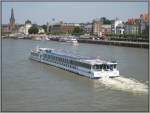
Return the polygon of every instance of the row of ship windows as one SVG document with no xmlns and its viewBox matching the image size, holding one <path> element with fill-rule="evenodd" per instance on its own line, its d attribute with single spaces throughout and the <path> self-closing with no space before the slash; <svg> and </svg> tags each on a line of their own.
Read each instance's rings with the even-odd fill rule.
<svg viewBox="0 0 150 113">
<path fill-rule="evenodd" d="M 67 59 L 54 56 L 45 54 L 44 53 L 43 57 L 49 59 L 60 62 L 69 64 L 82 67 L 86 68 L 91 69 L 91 65 L 81 62 L 71 60 Z"/>
<path fill-rule="evenodd" d="M 39 54 L 37 53 L 32 53 L 31 51 L 31 55 L 34 56 L 39 56 Z"/>
<path fill-rule="evenodd" d="M 44 60 L 58 64 L 68 67 L 75 69 L 77 69 L 77 67 L 75 66 L 64 63 L 52 60 L 47 58 L 43 58 L 43 60 Z"/>
<path fill-rule="evenodd" d="M 54 56 L 50 55 L 44 54 L 43 60 L 45 60 L 59 64 L 61 64 L 61 65 L 75 69 L 76 69 L 76 66 L 85 67 L 83 68 L 91 69 L 91 66 L 91 65 L 84 63 L 80 62 L 67 59 Z M 116 64 L 110 65 L 103 64 L 101 65 L 95 65 L 92 67 L 93 69 L 102 70 L 100 69 L 108 70 L 106 69 L 114 70 L 112 69 L 116 68 Z M 37 53 L 31 53 L 31 55 L 35 56 L 39 56 L 39 54 Z"/>
<path fill-rule="evenodd" d="M 104 64 L 100 65 L 95 65 L 94 64 L 93 69 L 101 70 L 103 69 L 106 70 L 110 70 L 108 69 L 113 70 L 115 67 L 116 69 L 116 64 L 110 64 L 112 65 L 107 64 Z"/>
</svg>

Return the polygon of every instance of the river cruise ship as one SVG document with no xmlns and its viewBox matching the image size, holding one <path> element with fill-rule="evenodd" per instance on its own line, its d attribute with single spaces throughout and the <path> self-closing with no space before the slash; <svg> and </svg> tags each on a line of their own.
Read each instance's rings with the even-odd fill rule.
<svg viewBox="0 0 150 113">
<path fill-rule="evenodd" d="M 38 48 L 38 47 L 36 48 L 31 50 L 30 57 L 31 59 L 44 63 L 52 65 L 63 69 L 69 71 L 91 78 L 95 79 L 102 78 L 108 78 L 120 76 L 119 74 L 119 70 L 117 68 L 117 63 L 115 62 L 111 62 L 100 60 L 99 58 L 89 57 L 85 57 L 73 54 L 69 54 L 71 53 L 63 50 L 46 48 Z"/>
</svg>

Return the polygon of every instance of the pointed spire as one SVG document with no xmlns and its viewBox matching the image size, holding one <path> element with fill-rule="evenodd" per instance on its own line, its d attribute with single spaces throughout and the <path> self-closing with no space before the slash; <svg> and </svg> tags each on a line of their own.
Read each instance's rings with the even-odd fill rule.
<svg viewBox="0 0 150 113">
<path fill-rule="evenodd" d="M 16 28 L 15 23 L 14 12 L 12 7 L 11 11 L 10 24 L 10 28 L 11 32 L 15 30 Z"/>
<path fill-rule="evenodd" d="M 11 20 L 15 20 L 14 16 L 14 12 L 12 7 L 11 12 Z"/>
</svg>

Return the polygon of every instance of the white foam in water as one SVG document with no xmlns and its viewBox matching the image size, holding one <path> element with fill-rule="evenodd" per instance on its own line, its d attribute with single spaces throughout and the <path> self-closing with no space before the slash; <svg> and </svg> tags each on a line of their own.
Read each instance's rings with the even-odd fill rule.
<svg viewBox="0 0 150 113">
<path fill-rule="evenodd" d="M 113 78 L 101 79 L 97 80 L 100 81 L 98 82 L 106 86 L 107 87 L 118 90 L 121 90 L 129 92 L 138 93 L 148 93 L 148 87 L 147 85 L 136 80 L 131 78 L 126 78 L 121 76 L 119 77 Z"/>
</svg>

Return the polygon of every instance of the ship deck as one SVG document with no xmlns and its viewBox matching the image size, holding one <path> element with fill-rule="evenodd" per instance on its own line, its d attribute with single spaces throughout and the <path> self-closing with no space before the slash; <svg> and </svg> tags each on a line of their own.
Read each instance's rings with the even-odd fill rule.
<svg viewBox="0 0 150 113">
<path fill-rule="evenodd" d="M 91 65 L 98 64 L 118 64 L 115 62 L 111 62 L 104 60 L 102 60 L 98 58 L 93 56 L 89 56 L 87 57 L 76 54 L 69 51 L 64 50 L 60 49 L 56 49 L 44 48 L 40 48 L 41 50 L 45 50 L 47 53 L 48 54 L 54 53 L 53 54 L 62 56 L 67 58 L 71 58 L 71 59 L 86 63 Z M 47 50 L 49 51 L 46 51 Z"/>
</svg>

